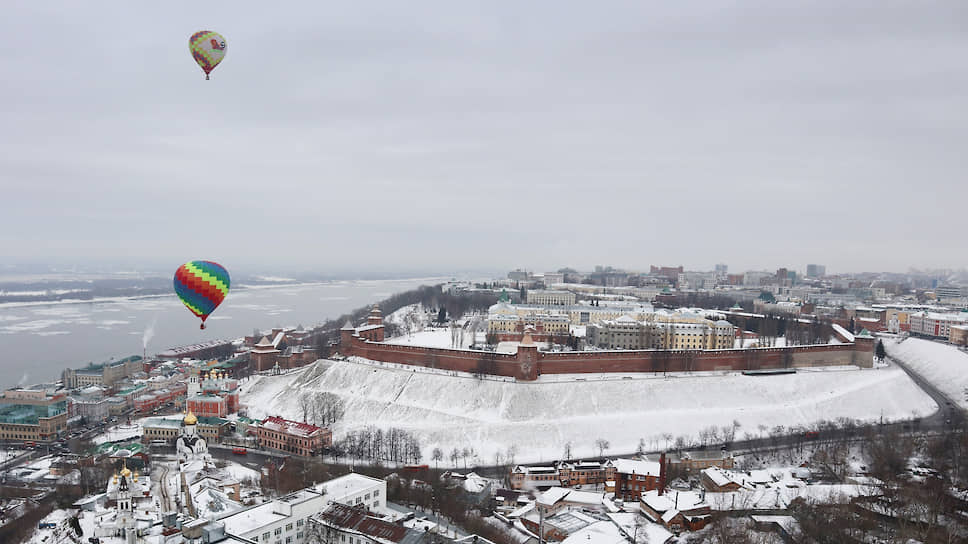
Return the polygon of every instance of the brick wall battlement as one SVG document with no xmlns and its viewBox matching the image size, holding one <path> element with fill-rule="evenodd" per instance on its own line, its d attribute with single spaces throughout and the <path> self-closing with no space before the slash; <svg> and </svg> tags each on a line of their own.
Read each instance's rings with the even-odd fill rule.
<svg viewBox="0 0 968 544">
<path fill-rule="evenodd" d="M 465 372 L 504 376 L 529 381 L 543 374 L 622 372 L 732 371 L 851 365 L 869 368 L 873 366 L 874 338 L 859 337 L 852 343 L 740 349 L 706 350 L 630 350 L 563 352 L 541 352 L 534 346 L 519 346 L 517 354 L 510 354 L 476 350 L 437 348 L 391 344 L 367 340 L 347 330 L 341 333 L 340 351 L 343 355 L 363 357 L 370 360 Z"/>
</svg>

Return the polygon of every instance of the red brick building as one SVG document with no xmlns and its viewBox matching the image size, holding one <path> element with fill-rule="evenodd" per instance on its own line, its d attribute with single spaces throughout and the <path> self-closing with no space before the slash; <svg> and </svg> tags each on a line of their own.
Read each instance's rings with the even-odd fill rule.
<svg viewBox="0 0 968 544">
<path fill-rule="evenodd" d="M 332 446 L 332 434 L 330 430 L 306 423 L 292 421 L 273 416 L 265 419 L 259 427 L 258 432 L 258 439 L 260 447 L 270 448 L 303 456 L 309 456 L 319 453 L 325 448 Z"/>
<path fill-rule="evenodd" d="M 228 415 L 230 412 L 227 405 L 226 399 L 217 395 L 197 395 L 187 399 L 187 410 L 195 414 L 199 417 L 215 417 L 222 418 Z"/>
<path fill-rule="evenodd" d="M 658 489 L 662 468 L 661 463 L 652 461 L 644 461 L 629 459 L 615 459 L 607 461 L 605 465 L 608 474 L 608 478 L 615 483 L 615 497 L 628 501 L 636 501 L 644 492 Z"/>
<path fill-rule="evenodd" d="M 556 467 L 552 466 L 528 466 L 520 465 L 511 470 L 510 481 L 512 489 L 516 490 L 525 489 L 547 488 L 559 486 L 560 482 L 559 473 Z"/>
<path fill-rule="evenodd" d="M 603 484 L 608 480 L 609 476 L 608 463 L 602 463 L 598 461 L 580 461 L 573 463 L 567 462 L 563 462 L 558 465 L 558 474 L 560 482 L 563 487 L 571 487 L 579 485 L 594 484 Z"/>
</svg>

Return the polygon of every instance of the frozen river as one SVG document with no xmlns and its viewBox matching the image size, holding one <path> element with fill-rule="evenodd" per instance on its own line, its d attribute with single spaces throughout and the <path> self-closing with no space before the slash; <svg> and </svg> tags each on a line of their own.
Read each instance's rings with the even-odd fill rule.
<svg viewBox="0 0 968 544">
<path fill-rule="evenodd" d="M 237 338 L 251 333 L 255 328 L 266 329 L 276 326 L 295 326 L 301 324 L 308 328 L 356 308 L 420 285 L 440 283 L 440 278 L 419 279 L 340 281 L 320 283 L 233 289 L 223 304 L 208 318 L 206 330 L 199 330 L 199 320 L 188 311 L 174 295 L 117 300 L 20 306 L 11 304 L 0 306 L 0 388 L 59 379 L 62 369 L 142 353 L 146 341 L 148 355 L 170 348 L 209 340 Z"/>
</svg>

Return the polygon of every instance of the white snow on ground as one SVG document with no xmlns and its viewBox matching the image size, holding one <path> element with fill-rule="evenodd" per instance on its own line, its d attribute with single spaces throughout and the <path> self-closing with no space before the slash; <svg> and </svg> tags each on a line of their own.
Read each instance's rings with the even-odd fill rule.
<svg viewBox="0 0 968 544">
<path fill-rule="evenodd" d="M 55 509 L 38 523 L 38 528 L 40 524 L 53 523 L 56 527 L 42 529 L 36 528 L 34 533 L 29 540 L 26 541 L 27 544 L 58 544 L 64 542 L 72 543 L 76 542 L 73 531 L 69 527 L 67 521 L 71 516 L 71 512 L 64 509 Z"/>
<path fill-rule="evenodd" d="M 470 346 L 474 334 L 466 331 L 461 334 L 461 329 L 456 330 L 456 338 L 452 338 L 452 333 L 450 328 L 434 328 L 410 334 L 392 338 L 386 340 L 386 343 L 392 344 L 442 348 L 466 348 Z M 455 339 L 460 345 L 455 344 Z"/>
<path fill-rule="evenodd" d="M 0 450 L 0 463 L 6 462 L 26 453 L 26 451 L 21 449 L 15 449 L 11 448 L 9 449 L 5 448 Z"/>
<path fill-rule="evenodd" d="M 888 356 L 897 358 L 963 408 L 968 408 L 968 401 L 965 397 L 964 392 L 968 386 L 968 354 L 953 346 L 918 338 L 908 338 L 898 343 L 896 338 L 883 337 L 883 343 Z"/>
<path fill-rule="evenodd" d="M 347 361 L 322 361 L 282 376 L 260 376 L 243 385 L 242 402 L 249 407 L 250 417 L 281 416 L 299 420 L 301 413 L 293 399 L 303 391 L 328 391 L 345 399 L 345 418 L 333 427 L 336 441 L 348 431 L 370 425 L 405 428 L 420 435 L 425 461 L 433 448 L 474 447 L 480 456 L 475 462 L 493 463 L 495 453 L 517 448 L 516 462 L 558 459 L 566 442 L 570 442 L 574 456 L 598 455 L 593 443 L 600 437 L 611 441 L 610 455 L 633 453 L 640 438 L 650 442 L 665 433 L 694 435 L 709 425 L 723 426 L 737 419 L 744 429 L 754 433 L 759 424 L 792 426 L 845 416 L 874 422 L 882 416 L 887 420 L 932 414 L 938 407 L 898 368 L 828 372 L 807 372 L 788 375 L 752 377 L 739 374 L 674 376 L 634 375 L 627 379 L 527 383 L 448 376 L 441 373 L 415 372 L 402 366 L 393 367 Z"/>
<path fill-rule="evenodd" d="M 241 482 L 246 479 L 251 479 L 256 482 L 260 482 L 261 475 L 259 471 L 247 467 L 233 462 L 228 462 L 225 468 L 232 476 Z"/>
<path fill-rule="evenodd" d="M 384 323 L 399 325 L 405 332 L 416 332 L 422 330 L 430 325 L 431 321 L 431 317 L 421 303 L 417 303 L 402 307 L 384 317 Z"/>
<path fill-rule="evenodd" d="M 139 437 L 143 435 L 143 431 L 140 423 L 134 422 L 131 425 L 125 424 L 112 427 L 105 432 L 95 437 L 92 441 L 96 444 L 101 444 L 107 442 L 113 442 L 127 440 L 133 438 Z"/>
<path fill-rule="evenodd" d="M 741 340 L 738 338 L 734 340 L 734 348 L 765 347 L 786 347 L 786 337 L 776 337 L 771 340 L 764 338 L 745 338 Z"/>
</svg>

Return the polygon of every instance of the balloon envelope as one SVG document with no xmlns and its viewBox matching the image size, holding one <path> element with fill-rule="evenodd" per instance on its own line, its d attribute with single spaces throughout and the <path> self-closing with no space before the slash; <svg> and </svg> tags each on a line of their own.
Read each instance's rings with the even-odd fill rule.
<svg viewBox="0 0 968 544">
<path fill-rule="evenodd" d="M 225 38 L 216 32 L 210 31 L 199 31 L 192 35 L 189 42 L 190 50 L 195 60 L 200 66 L 206 74 L 206 79 L 208 79 L 208 75 L 223 59 L 226 53 L 227 46 Z"/>
<path fill-rule="evenodd" d="M 230 278 L 226 269 L 217 263 L 209 261 L 191 261 L 180 266 L 176 271 L 173 282 L 175 292 L 187 308 L 194 314 L 202 319 L 202 328 L 207 317 L 218 307 L 228 294 L 230 283 Z"/>
</svg>

